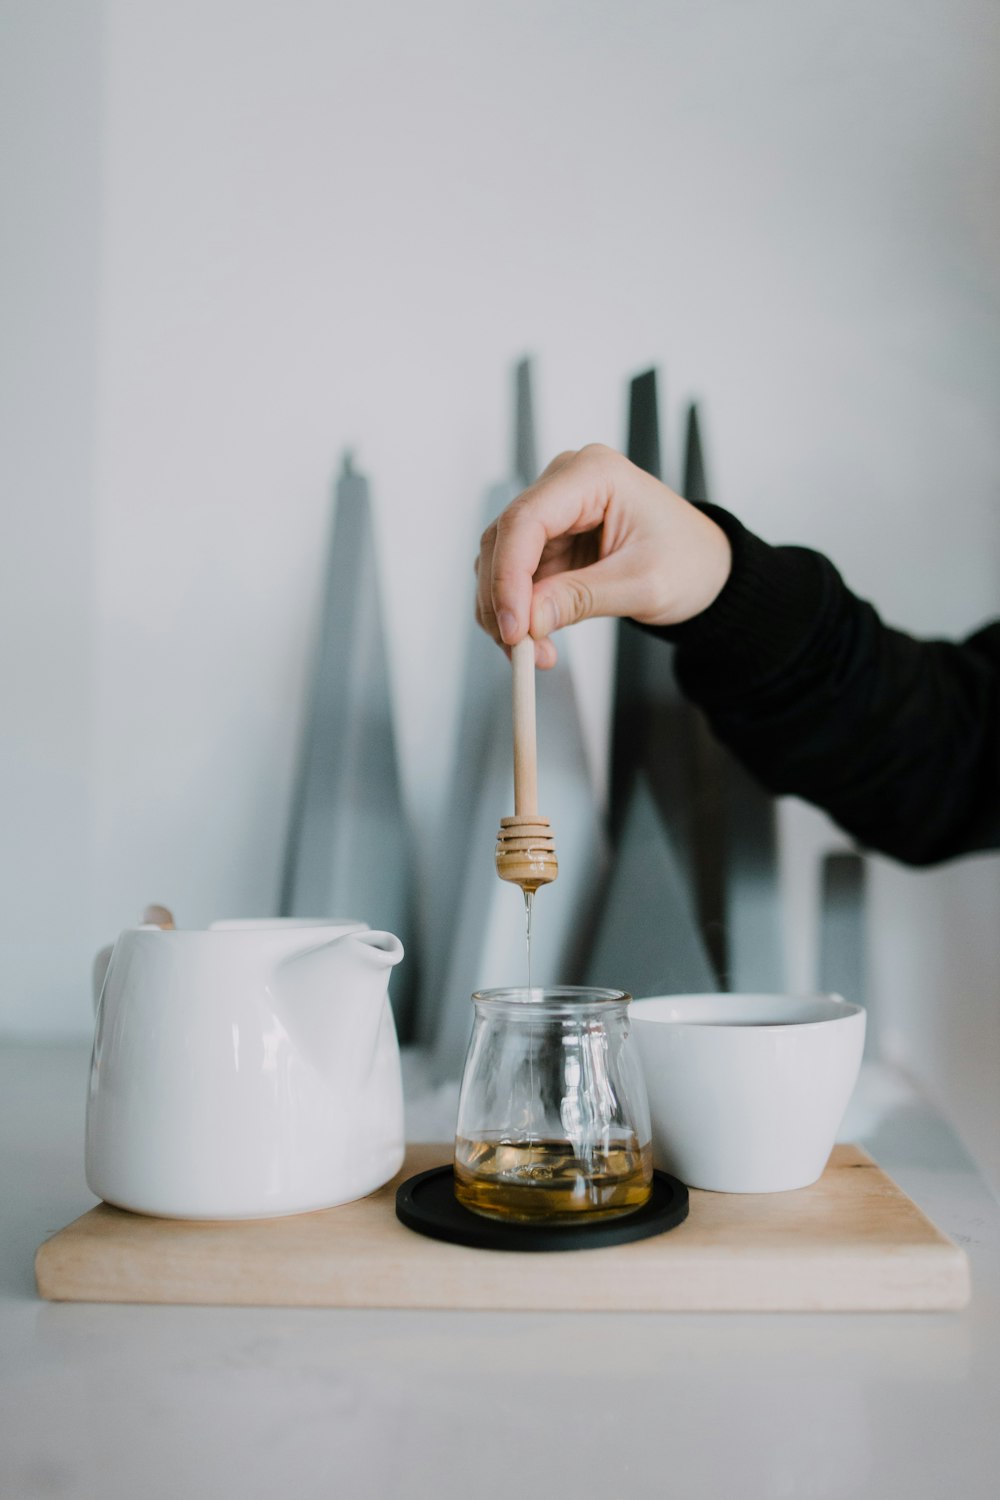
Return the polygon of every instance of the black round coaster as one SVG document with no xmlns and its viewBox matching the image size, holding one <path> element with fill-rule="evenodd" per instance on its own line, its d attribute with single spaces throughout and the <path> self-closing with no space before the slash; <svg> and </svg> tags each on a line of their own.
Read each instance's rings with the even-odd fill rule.
<svg viewBox="0 0 1000 1500">
<path fill-rule="evenodd" d="M 396 1192 L 396 1215 L 410 1229 L 431 1237 L 476 1248 L 519 1251 L 564 1251 L 604 1247 L 655 1236 L 678 1225 L 688 1216 L 688 1188 L 672 1176 L 655 1170 L 651 1195 L 647 1203 L 627 1215 L 583 1225 L 558 1225 L 494 1220 L 475 1214 L 455 1199 L 453 1167 L 448 1165 L 417 1174 L 403 1183 Z"/>
</svg>

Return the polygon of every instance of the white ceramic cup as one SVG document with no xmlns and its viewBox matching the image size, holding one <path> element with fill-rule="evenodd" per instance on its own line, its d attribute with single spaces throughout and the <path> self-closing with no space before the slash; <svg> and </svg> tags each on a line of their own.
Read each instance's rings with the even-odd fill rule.
<svg viewBox="0 0 1000 1500">
<path fill-rule="evenodd" d="M 701 994 L 644 998 L 633 1002 L 630 1012 L 647 1088 L 652 1123 L 654 1164 L 692 1187 L 731 1193 L 767 1193 L 798 1189 L 816 1181 L 825 1167 L 859 1072 L 865 1036 L 865 1010 L 834 995 Z"/>
</svg>

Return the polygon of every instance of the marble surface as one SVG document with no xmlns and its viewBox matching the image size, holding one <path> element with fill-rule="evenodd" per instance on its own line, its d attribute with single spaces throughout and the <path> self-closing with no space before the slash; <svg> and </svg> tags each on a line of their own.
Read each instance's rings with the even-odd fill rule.
<svg viewBox="0 0 1000 1500">
<path fill-rule="evenodd" d="M 82 1177 L 82 1128 L 87 1056 L 83 1048 L 0 1048 L 0 1494 L 7 1500 L 70 1496 L 80 1500 L 311 1497 L 508 1500 L 508 1496 L 681 1497 L 685 1500 L 842 1500 L 846 1497 L 993 1500 L 1000 1461 L 1000 1209 L 949 1129 L 899 1075 L 867 1066 L 842 1134 L 859 1140 L 971 1257 L 974 1299 L 962 1314 L 716 1315 L 504 1314 L 174 1308 L 45 1304 L 35 1294 L 31 1262 L 38 1242 L 93 1204 Z M 411 1139 L 446 1136 L 454 1116 L 455 1089 L 432 1090 L 419 1056 L 406 1066 Z"/>
</svg>

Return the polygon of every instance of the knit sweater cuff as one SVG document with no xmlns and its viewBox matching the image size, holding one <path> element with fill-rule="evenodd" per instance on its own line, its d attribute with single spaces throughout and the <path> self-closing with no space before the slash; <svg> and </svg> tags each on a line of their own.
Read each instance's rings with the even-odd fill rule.
<svg viewBox="0 0 1000 1500">
<path fill-rule="evenodd" d="M 711 677 L 727 681 L 731 689 L 733 673 L 740 673 L 746 686 L 760 686 L 774 674 L 785 671 L 798 656 L 822 618 L 828 582 L 824 570 L 825 558 L 803 547 L 769 545 L 744 527 L 736 518 L 716 505 L 705 503 L 698 507 L 726 532 L 732 548 L 732 568 L 728 580 L 714 602 L 700 614 L 677 626 L 655 628 L 656 634 L 677 644 L 686 668 L 696 668 L 706 687 Z"/>
</svg>

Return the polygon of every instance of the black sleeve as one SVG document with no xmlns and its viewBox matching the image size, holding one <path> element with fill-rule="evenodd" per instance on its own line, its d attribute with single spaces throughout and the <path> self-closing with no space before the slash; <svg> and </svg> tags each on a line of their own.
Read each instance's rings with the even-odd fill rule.
<svg viewBox="0 0 1000 1500">
<path fill-rule="evenodd" d="M 833 565 L 822 555 L 801 547 L 767 545 L 717 506 L 701 506 L 727 533 L 733 548 L 733 571 L 720 596 L 703 614 L 680 626 L 653 632 L 676 642 L 675 670 L 682 690 L 704 710 L 716 734 L 766 787 L 776 793 L 792 793 L 820 806 L 861 843 L 912 864 L 931 864 L 973 851 L 1000 847 L 1000 619 L 960 643 L 917 639 L 883 624 L 873 607 L 850 592 Z"/>
</svg>

